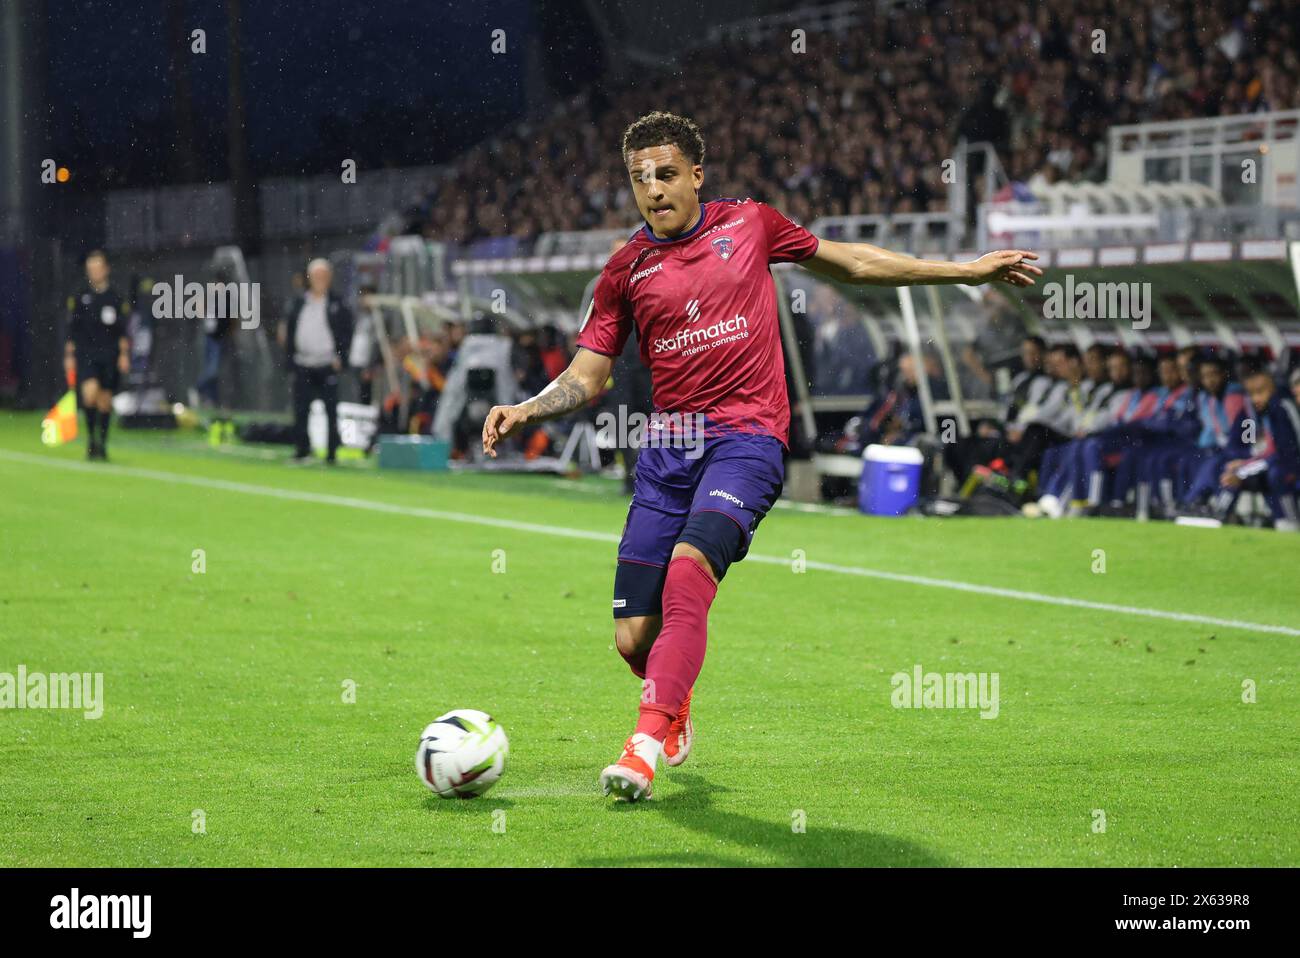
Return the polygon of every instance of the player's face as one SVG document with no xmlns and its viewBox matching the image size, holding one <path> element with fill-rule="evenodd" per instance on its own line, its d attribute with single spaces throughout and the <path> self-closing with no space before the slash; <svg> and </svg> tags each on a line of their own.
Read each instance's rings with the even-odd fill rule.
<svg viewBox="0 0 1300 958">
<path fill-rule="evenodd" d="M 109 276 L 109 269 L 107 261 L 102 257 L 95 256 L 86 260 L 85 269 L 88 282 L 95 287 L 100 287 L 107 283 Z"/>
<path fill-rule="evenodd" d="M 1083 365 L 1086 376 L 1095 382 L 1102 380 L 1105 376 L 1106 368 L 1102 352 L 1095 350 L 1089 350 L 1084 354 Z"/>
<path fill-rule="evenodd" d="M 669 144 L 630 151 L 625 158 L 638 209 L 657 237 L 668 238 L 678 235 L 693 226 L 700 215 L 698 193 L 703 181 L 702 165 L 691 165 L 676 145 Z"/>
<path fill-rule="evenodd" d="M 330 288 L 332 281 L 332 273 L 330 269 L 322 266 L 317 266 L 310 271 L 309 278 L 309 285 L 312 292 L 318 296 L 324 295 Z"/>
<path fill-rule="evenodd" d="M 1162 387 L 1169 390 L 1176 389 L 1182 382 L 1182 375 L 1177 361 L 1169 358 L 1161 360 L 1159 364 L 1159 374 Z"/>
<path fill-rule="evenodd" d="M 1120 384 L 1128 382 L 1130 377 L 1130 362 L 1127 356 L 1118 352 L 1107 358 L 1107 366 L 1109 377 L 1112 383 Z"/>
<path fill-rule="evenodd" d="M 1040 368 L 1042 363 L 1042 354 L 1040 348 L 1037 343 L 1031 340 L 1024 340 L 1021 345 L 1021 356 L 1023 365 L 1027 369 L 1035 370 Z"/>
<path fill-rule="evenodd" d="M 1226 378 L 1224 371 L 1218 365 L 1211 363 L 1203 363 L 1200 369 L 1200 379 L 1202 387 L 1208 392 L 1217 394 L 1224 385 Z"/>
<path fill-rule="evenodd" d="M 1247 381 L 1246 385 L 1252 403 L 1256 410 L 1263 410 L 1268 404 L 1272 397 L 1274 389 L 1274 383 L 1269 375 L 1253 375 Z"/>
</svg>

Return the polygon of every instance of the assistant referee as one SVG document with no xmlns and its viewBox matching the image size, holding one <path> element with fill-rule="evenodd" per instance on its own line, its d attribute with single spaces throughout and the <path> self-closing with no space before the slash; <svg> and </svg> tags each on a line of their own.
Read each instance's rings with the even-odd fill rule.
<svg viewBox="0 0 1300 958">
<path fill-rule="evenodd" d="M 110 268 L 105 253 L 97 250 L 90 253 L 85 260 L 87 286 L 67 301 L 69 317 L 64 365 L 67 372 L 74 373 L 79 387 L 87 428 L 87 459 L 105 461 L 113 395 L 117 391 L 121 377 L 130 369 L 129 340 L 126 330 L 129 306 L 109 285 Z"/>
</svg>

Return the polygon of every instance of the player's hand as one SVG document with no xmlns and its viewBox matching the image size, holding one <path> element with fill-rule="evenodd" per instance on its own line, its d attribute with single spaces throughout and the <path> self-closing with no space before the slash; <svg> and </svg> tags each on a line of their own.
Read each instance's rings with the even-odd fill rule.
<svg viewBox="0 0 1300 958">
<path fill-rule="evenodd" d="M 130 368 L 129 357 L 125 354 L 119 354 L 117 362 L 118 371 L 123 374 L 128 374 Z"/>
<path fill-rule="evenodd" d="M 492 406 L 485 420 L 482 436 L 483 452 L 494 459 L 497 455 L 495 447 L 499 440 L 508 438 L 518 432 L 529 420 L 527 410 L 521 405 Z"/>
<path fill-rule="evenodd" d="M 1237 469 L 1242 465 L 1242 460 L 1231 460 L 1225 467 L 1220 477 L 1220 484 L 1227 487 L 1234 488 L 1241 484 L 1241 480 L 1237 474 Z"/>
<path fill-rule="evenodd" d="M 1042 270 L 1030 262 L 1039 258 L 1035 252 L 1020 250 L 1001 250 L 986 254 L 971 264 L 974 279 L 972 285 L 977 285 L 990 282 L 1003 282 L 1016 287 L 1026 287 L 1035 285 L 1034 276 L 1042 276 Z"/>
</svg>

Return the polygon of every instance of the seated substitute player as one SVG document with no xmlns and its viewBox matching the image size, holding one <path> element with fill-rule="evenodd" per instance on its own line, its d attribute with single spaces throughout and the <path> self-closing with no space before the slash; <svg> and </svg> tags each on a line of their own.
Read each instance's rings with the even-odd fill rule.
<svg viewBox="0 0 1300 958">
<path fill-rule="evenodd" d="M 1036 254 L 1018 250 L 994 252 L 970 263 L 926 262 L 864 244 L 822 241 L 768 206 L 751 199 L 720 199 L 700 203 L 705 146 L 696 123 L 675 115 L 655 111 L 630 124 L 622 138 L 622 155 L 644 225 L 604 266 L 578 337 L 578 351 L 568 368 L 536 396 L 517 405 L 492 407 L 483 425 L 483 451 L 493 457 L 497 443 L 533 423 L 569 414 L 598 395 L 633 329 L 651 375 L 654 408 L 665 428 L 649 430 L 638 460 L 633 496 L 618 552 L 613 601 L 616 647 L 643 684 L 639 720 L 619 759 L 599 776 L 604 791 L 630 801 L 649 796 L 658 758 L 679 766 L 691 751 L 690 695 L 704 659 L 708 610 L 730 565 L 744 558 L 757 525 L 781 492 L 789 413 L 771 263 L 793 261 L 836 282 L 883 285 L 1002 282 L 1028 287 L 1042 271 L 1029 263 Z"/>
<path fill-rule="evenodd" d="M 130 370 L 130 343 L 126 328 L 130 307 L 109 285 L 110 268 L 105 254 L 97 250 L 90 253 L 85 260 L 85 271 L 88 285 L 68 300 L 69 321 L 65 350 L 65 370 L 76 375 L 87 426 L 87 459 L 107 461 L 107 446 L 113 394 L 117 391 L 121 377 Z"/>
<path fill-rule="evenodd" d="M 1214 517 L 1224 521 L 1230 516 L 1242 489 L 1263 491 L 1277 530 L 1294 531 L 1300 530 L 1300 516 L 1297 512 L 1297 485 L 1300 481 L 1300 413 L 1291 397 L 1281 392 L 1267 368 L 1256 367 L 1243 376 L 1248 399 L 1243 417 L 1223 453 L 1223 460 L 1205 459 L 1193 481 L 1188 500 L 1197 503 L 1209 498 L 1209 510 Z"/>
</svg>

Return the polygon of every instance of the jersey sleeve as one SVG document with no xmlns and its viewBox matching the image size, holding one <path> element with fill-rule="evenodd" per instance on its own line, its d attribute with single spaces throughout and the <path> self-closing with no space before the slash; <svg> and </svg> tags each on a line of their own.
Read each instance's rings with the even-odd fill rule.
<svg viewBox="0 0 1300 958">
<path fill-rule="evenodd" d="M 590 305 L 580 327 L 577 342 L 578 346 L 616 358 L 621 354 L 634 325 L 630 307 L 611 271 L 605 269 L 597 280 Z"/>
<path fill-rule="evenodd" d="M 768 238 L 768 263 L 787 262 L 799 262 L 807 259 L 816 254 L 819 244 L 818 238 L 801 226 L 797 225 L 775 209 L 763 203 L 757 203 L 758 212 Z"/>
<path fill-rule="evenodd" d="M 81 330 L 80 325 L 80 310 L 79 310 L 76 296 L 69 296 L 66 303 L 67 311 L 67 318 L 65 340 L 75 343 L 80 339 Z"/>
</svg>

